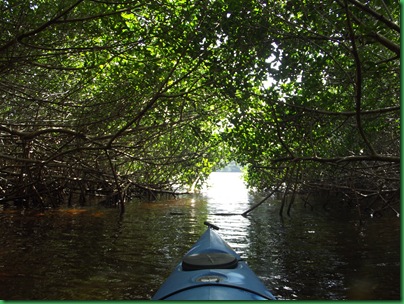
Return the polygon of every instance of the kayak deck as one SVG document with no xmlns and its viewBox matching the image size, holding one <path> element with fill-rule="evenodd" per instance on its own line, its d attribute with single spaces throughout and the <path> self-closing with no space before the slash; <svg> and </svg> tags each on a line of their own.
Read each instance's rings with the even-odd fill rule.
<svg viewBox="0 0 404 304">
<path fill-rule="evenodd" d="M 256 275 L 233 249 L 209 226 L 209 227 L 197 242 L 185 256 L 154 296 L 151 300 L 277 300 L 266 288 Z"/>
</svg>

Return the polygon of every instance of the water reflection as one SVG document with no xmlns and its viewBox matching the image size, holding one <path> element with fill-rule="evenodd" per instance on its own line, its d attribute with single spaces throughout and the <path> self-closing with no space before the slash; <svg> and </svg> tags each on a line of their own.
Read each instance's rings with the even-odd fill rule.
<svg viewBox="0 0 404 304">
<path fill-rule="evenodd" d="M 245 249 L 249 247 L 248 228 L 250 225 L 250 220 L 240 215 L 233 214 L 241 214 L 247 209 L 250 198 L 246 187 L 242 179 L 242 174 L 238 172 L 213 172 L 210 176 L 207 182 L 207 186 L 203 189 L 202 193 L 204 197 L 209 203 L 207 207 L 208 211 L 208 221 L 214 223 L 220 227 L 220 233 L 224 240 L 226 240 L 232 248 L 244 258 Z"/>
<path fill-rule="evenodd" d="M 120 219 L 117 210 L 94 207 L 54 211 L 41 214 L 22 214 L 16 211 L 0 213 L 0 298 L 10 300 L 46 299 L 53 300 L 126 300 L 149 299 L 168 275 L 179 260 L 204 231 L 203 221 L 208 220 L 221 227 L 220 233 L 247 262 L 273 293 L 281 299 L 315 300 L 324 299 L 400 299 L 400 219 L 384 217 L 365 221 L 362 226 L 353 215 L 343 210 L 338 213 L 328 213 L 321 209 L 307 210 L 297 204 L 290 218 L 279 219 L 277 201 L 271 201 L 259 207 L 247 219 L 239 215 L 225 216 L 225 213 L 242 213 L 254 202 L 254 198 L 248 195 L 239 173 L 218 173 L 211 176 L 211 186 L 200 195 L 186 198 L 158 202 L 128 203 L 126 214 Z"/>
</svg>

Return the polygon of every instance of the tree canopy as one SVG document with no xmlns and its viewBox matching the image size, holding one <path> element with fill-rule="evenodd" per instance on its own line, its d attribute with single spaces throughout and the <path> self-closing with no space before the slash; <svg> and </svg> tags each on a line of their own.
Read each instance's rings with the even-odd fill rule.
<svg viewBox="0 0 404 304">
<path fill-rule="evenodd" d="M 260 190 L 273 189 L 281 184 L 286 185 L 285 191 L 312 193 L 325 190 L 341 193 L 350 199 L 374 198 L 371 209 L 393 208 L 399 199 L 400 130 L 399 73 L 400 46 L 399 5 L 397 1 L 382 0 L 363 2 L 352 0 L 324 1 L 266 1 L 254 0 L 232 1 L 211 0 L 189 1 L 166 0 L 158 1 L 38 0 L 11 0 L 1 2 L 0 73 L 0 141 L 0 195 L 3 203 L 13 202 L 42 207 L 60 204 L 67 192 L 84 194 L 101 190 L 110 193 L 120 193 L 129 190 L 135 195 L 162 192 L 179 192 L 194 184 L 201 184 L 211 171 L 233 160 L 247 167 L 247 181 Z"/>
</svg>

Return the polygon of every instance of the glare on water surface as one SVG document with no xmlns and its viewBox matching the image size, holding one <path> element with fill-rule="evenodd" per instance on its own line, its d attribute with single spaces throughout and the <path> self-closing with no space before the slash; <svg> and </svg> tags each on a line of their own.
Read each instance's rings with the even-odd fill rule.
<svg viewBox="0 0 404 304">
<path fill-rule="evenodd" d="M 216 212 L 242 213 L 246 209 L 248 201 L 248 191 L 242 179 L 242 173 L 236 172 L 213 172 L 209 177 L 207 184 L 203 190 L 203 192 L 213 204 L 212 211 Z"/>
<path fill-rule="evenodd" d="M 239 254 L 243 255 L 245 247 L 248 247 L 248 239 L 247 237 L 249 224 L 249 220 L 241 215 L 249 206 L 249 199 L 248 190 L 242 178 L 242 173 L 238 172 L 215 172 L 210 175 L 206 186 L 201 193 L 209 199 L 208 212 L 208 221 L 214 223 L 220 227 L 220 234 Z"/>
</svg>

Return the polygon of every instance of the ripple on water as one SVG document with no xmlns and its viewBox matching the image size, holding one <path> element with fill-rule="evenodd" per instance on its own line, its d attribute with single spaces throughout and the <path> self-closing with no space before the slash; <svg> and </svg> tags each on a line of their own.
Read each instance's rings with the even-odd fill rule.
<svg viewBox="0 0 404 304">
<path fill-rule="evenodd" d="M 19 300 L 39 299 L 62 300 L 147 300 L 152 296 L 183 256 L 205 230 L 203 222 L 207 220 L 219 226 L 219 233 L 247 262 L 268 288 L 281 299 L 316 300 L 339 299 L 400 299 L 400 221 L 396 219 L 382 218 L 373 219 L 360 225 L 354 220 L 344 215 L 343 220 L 331 217 L 327 213 L 316 210 L 312 212 L 297 205 L 292 209 L 292 217 L 281 219 L 278 215 L 278 204 L 273 201 L 262 205 L 247 217 L 213 215 L 220 212 L 243 213 L 254 201 L 246 194 L 237 191 L 245 188 L 239 178 L 241 174 L 230 174 L 223 184 L 215 185 L 213 191 L 197 196 L 159 202 L 129 203 L 124 217 L 119 217 L 119 210 L 93 207 L 66 211 L 48 212 L 38 215 L 15 212 L 0 212 L 0 236 L 2 244 L 0 252 L 0 298 Z M 226 175 L 216 173 L 216 181 L 222 181 Z"/>
</svg>

